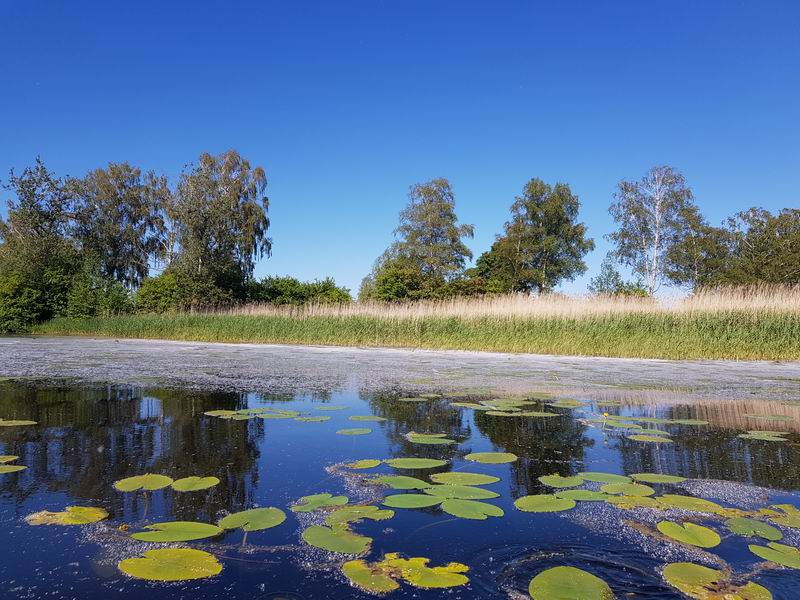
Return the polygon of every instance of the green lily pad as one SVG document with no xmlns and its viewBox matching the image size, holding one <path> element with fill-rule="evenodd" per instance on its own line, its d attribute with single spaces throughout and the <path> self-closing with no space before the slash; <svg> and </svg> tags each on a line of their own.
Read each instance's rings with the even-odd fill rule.
<svg viewBox="0 0 800 600">
<path fill-rule="evenodd" d="M 483 474 L 464 472 L 449 472 L 432 474 L 430 478 L 433 482 L 441 484 L 458 485 L 467 485 L 471 486 L 478 485 L 487 485 L 493 483 L 499 482 L 500 478 Z"/>
<path fill-rule="evenodd" d="M 316 410 L 323 411 L 336 411 L 343 410 L 347 408 L 347 406 L 343 405 L 326 405 L 324 406 L 320 406 L 316 407 Z"/>
<path fill-rule="evenodd" d="M 559 488 L 567 488 L 576 487 L 583 484 L 584 480 L 580 477 L 574 476 L 569 476 L 565 477 L 558 474 L 551 474 L 553 475 L 542 476 L 538 478 L 538 481 L 550 487 Z"/>
<path fill-rule="evenodd" d="M 344 563 L 342 567 L 343 574 L 357 587 L 367 591 L 379 594 L 389 592 L 397 589 L 401 586 L 380 567 L 374 567 L 362 560 L 352 560 Z"/>
<path fill-rule="evenodd" d="M 726 573 L 703 566 L 690 563 L 670 563 L 663 569 L 663 577 L 668 583 L 691 598 L 698 600 L 728 599 L 735 600 L 772 600 L 772 594 L 765 588 L 752 582 L 739 586 L 732 583 Z"/>
<path fill-rule="evenodd" d="M 22 471 L 27 469 L 29 467 L 22 465 L 0 465 L 0 474 L 5 474 Z"/>
<path fill-rule="evenodd" d="M 7 463 L 12 462 L 19 459 L 19 456 L 13 455 L 0 455 L 0 464 L 4 464 Z"/>
<path fill-rule="evenodd" d="M 548 494 L 541 494 L 539 495 L 530 495 L 521 497 L 515 500 L 514 504 L 517 509 L 526 512 L 556 512 L 568 510 L 576 506 L 576 501 L 566 498 L 560 498 L 554 495 Z"/>
<path fill-rule="evenodd" d="M 365 519 L 379 521 L 389 519 L 394 516 L 394 511 L 381 509 L 378 507 L 370 505 L 355 505 L 344 507 L 336 510 L 328 515 L 325 521 L 326 525 L 334 528 L 338 526 L 349 526 L 349 524 L 358 522 Z"/>
<path fill-rule="evenodd" d="M 472 453 L 465 455 L 463 459 L 484 464 L 495 464 L 510 463 L 515 461 L 519 458 L 514 453 L 488 452 L 478 452 L 476 453 Z"/>
<path fill-rule="evenodd" d="M 683 543 L 703 548 L 711 548 L 719 545 L 721 538 L 715 531 L 709 528 L 689 522 L 681 524 L 669 521 L 662 521 L 657 524 L 657 529 L 663 534 L 673 539 Z"/>
<path fill-rule="evenodd" d="M 372 415 L 357 415 L 355 416 L 350 416 L 349 420 L 355 421 L 368 422 L 380 422 L 388 420 L 383 417 Z"/>
<path fill-rule="evenodd" d="M 601 486 L 600 490 L 605 493 L 611 495 L 637 496 L 642 497 L 651 496 L 655 493 L 654 489 L 648 486 L 636 483 L 612 483 Z"/>
<path fill-rule="evenodd" d="M 456 443 L 455 440 L 445 438 L 446 434 L 424 434 L 413 432 L 408 432 L 405 437 L 408 441 L 415 443 L 433 445 L 443 445 Z"/>
<path fill-rule="evenodd" d="M 310 512 L 323 508 L 335 506 L 342 506 L 348 503 L 348 498 L 345 496 L 334 496 L 329 493 L 321 493 L 302 497 L 298 500 L 298 504 L 291 506 L 290 511 L 303 513 Z"/>
<path fill-rule="evenodd" d="M 492 504 L 466 499 L 456 499 L 448 498 L 441 503 L 441 509 L 448 514 L 461 518 L 476 520 L 484 520 L 490 517 L 501 517 L 505 514 L 502 509 Z"/>
<path fill-rule="evenodd" d="M 762 509 L 758 512 L 767 516 L 771 522 L 780 525 L 791 528 L 800 528 L 800 511 L 794 505 L 788 504 L 781 504 L 779 505 L 773 505 L 767 509 Z"/>
<path fill-rule="evenodd" d="M 548 404 L 550 406 L 558 408 L 566 408 L 570 409 L 581 408 L 585 404 L 577 400 L 571 399 L 562 399 Z"/>
<path fill-rule="evenodd" d="M 202 413 L 207 416 L 216 417 L 229 417 L 237 413 L 233 410 L 226 410 L 220 409 L 218 410 L 213 410 Z"/>
<path fill-rule="evenodd" d="M 478 487 L 459 485 L 442 484 L 438 485 L 430 486 L 424 489 L 424 493 L 444 498 L 467 500 L 476 500 L 496 498 L 500 496 L 498 493 Z"/>
<path fill-rule="evenodd" d="M 677 424 L 691 426 L 696 426 L 709 425 L 708 421 L 697 419 L 675 419 L 671 420 L 671 424 Z"/>
<path fill-rule="evenodd" d="M 331 420 L 331 416 L 299 416 L 292 419 L 299 422 L 325 422 Z"/>
<path fill-rule="evenodd" d="M 386 497 L 383 502 L 383 505 L 392 508 L 398 508 L 411 509 L 424 508 L 434 506 L 442 502 L 442 498 L 423 494 L 396 494 Z"/>
<path fill-rule="evenodd" d="M 333 552 L 347 554 L 359 554 L 368 550 L 372 542 L 371 538 L 355 534 L 343 527 L 332 528 L 324 526 L 315 525 L 305 529 L 302 534 L 302 539 L 310 545 Z"/>
<path fill-rule="evenodd" d="M 36 421 L 26 420 L 10 420 L 0 419 L 0 427 L 4 427 L 27 426 L 36 425 L 37 423 Z"/>
<path fill-rule="evenodd" d="M 753 554 L 765 560 L 795 569 L 800 569 L 800 549 L 775 542 L 770 542 L 767 546 L 749 545 L 748 547 Z"/>
<path fill-rule="evenodd" d="M 153 491 L 165 488 L 171 485 L 173 482 L 172 478 L 162 475 L 149 473 L 142 475 L 127 478 L 114 482 L 113 487 L 120 492 L 131 492 L 140 490 L 149 491 Z"/>
<path fill-rule="evenodd" d="M 635 435 L 631 435 L 625 436 L 629 439 L 636 441 L 652 443 L 672 443 L 672 440 L 664 436 L 656 435 L 637 434 Z"/>
<path fill-rule="evenodd" d="M 408 476 L 398 475 L 385 475 L 376 477 L 370 480 L 370 482 L 388 486 L 393 489 L 403 490 L 412 489 L 422 489 L 431 487 L 431 484 L 420 479 Z"/>
<path fill-rule="evenodd" d="M 89 507 L 71 506 L 60 512 L 42 511 L 26 516 L 25 521 L 30 525 L 81 525 L 94 523 L 105 519 L 109 516 L 107 511 L 101 508 L 95 507 Z"/>
<path fill-rule="evenodd" d="M 360 560 L 348 561 L 343 565 L 342 570 L 346 577 L 356 586 L 374 593 L 384 593 L 398 589 L 399 585 L 396 580 L 401 579 L 416 587 L 427 589 L 456 587 L 466 584 L 470 580 L 462 574 L 469 571 L 468 566 L 458 563 L 452 563 L 439 567 L 428 567 L 429 559 L 420 557 L 407 559 L 402 558 L 396 553 L 388 553 L 382 561 L 370 564 Z"/>
<path fill-rule="evenodd" d="M 613 496 L 607 499 L 606 502 L 622 509 L 646 508 L 661 509 L 662 507 L 658 500 L 652 497 L 636 496 L 626 496 Z"/>
<path fill-rule="evenodd" d="M 671 484 L 680 483 L 687 480 L 686 478 L 677 476 L 653 473 L 636 473 L 631 475 L 632 478 L 638 482 L 652 483 L 657 484 Z"/>
<path fill-rule="evenodd" d="M 374 468 L 380 465 L 382 461 L 375 459 L 363 459 L 344 465 L 353 469 L 369 469 Z"/>
<path fill-rule="evenodd" d="M 135 533 L 131 535 L 132 538 L 140 541 L 151 542 L 177 542 L 188 541 L 207 538 L 220 534 L 223 530 L 219 527 L 209 524 L 197 522 L 183 521 L 157 523 L 143 527 L 151 531 Z"/>
<path fill-rule="evenodd" d="M 443 460 L 424 458 L 394 458 L 392 459 L 387 459 L 385 462 L 393 468 L 402 469 L 426 469 L 440 467 L 446 465 L 447 461 Z"/>
<path fill-rule="evenodd" d="M 484 415 L 485 414 L 490 416 L 509 417 L 520 416 L 523 414 L 520 412 L 508 412 L 496 410 L 485 411 Z"/>
<path fill-rule="evenodd" d="M 373 429 L 367 428 L 348 428 L 344 429 L 336 430 L 336 434 L 350 436 L 365 435 L 371 433 Z"/>
<path fill-rule="evenodd" d="M 601 579 L 585 571 L 574 567 L 564 566 L 559 566 L 545 570 L 532 579 L 529 585 L 529 594 L 533 600 L 614 600 L 614 594 L 608 585 Z"/>
<path fill-rule="evenodd" d="M 418 397 L 404 397 L 402 398 L 398 398 L 397 401 L 402 402 L 425 402 L 429 400 L 428 398 Z"/>
<path fill-rule="evenodd" d="M 274 409 L 273 411 L 267 412 L 263 412 L 256 415 L 259 418 L 267 420 L 282 419 L 294 419 L 300 415 L 300 411 L 284 410 L 280 410 Z"/>
<path fill-rule="evenodd" d="M 577 501 L 604 501 L 612 497 L 607 494 L 602 492 L 588 490 L 573 489 L 571 490 L 566 490 L 560 491 L 555 494 L 558 498 L 562 498 Z"/>
<path fill-rule="evenodd" d="M 220 480 L 216 477 L 211 476 L 205 477 L 191 476 L 174 481 L 171 485 L 173 489 L 179 492 L 188 492 L 204 490 L 220 484 Z"/>
<path fill-rule="evenodd" d="M 704 499 L 680 495 L 665 494 L 657 498 L 660 504 L 664 505 L 670 508 L 675 508 L 690 511 L 712 513 L 720 513 L 725 510 L 718 504 Z"/>
<path fill-rule="evenodd" d="M 788 432 L 778 432 L 760 431 L 754 430 L 737 436 L 738 438 L 761 441 L 787 442 L 787 440 L 782 436 L 788 435 Z"/>
<path fill-rule="evenodd" d="M 219 520 L 218 526 L 224 529 L 242 529 L 247 532 L 264 530 L 279 525 L 285 521 L 286 515 L 282 510 L 274 507 L 259 508 L 246 510 L 230 514 Z"/>
<path fill-rule="evenodd" d="M 753 419 L 765 420 L 786 421 L 793 421 L 794 419 L 793 417 L 785 415 L 771 415 L 749 414 L 744 414 L 745 417 Z"/>
<path fill-rule="evenodd" d="M 601 483 L 631 483 L 631 478 L 621 475 L 602 472 L 579 472 L 578 476 L 586 481 Z"/>
<path fill-rule="evenodd" d="M 782 533 L 776 528 L 770 525 L 754 519 L 743 517 L 737 517 L 728 520 L 724 523 L 732 533 L 748 537 L 760 537 L 772 541 L 776 541 L 782 539 Z"/>
<path fill-rule="evenodd" d="M 144 553 L 144 557 L 131 558 L 123 560 L 118 564 L 118 568 L 127 575 L 136 578 L 154 581 L 181 581 L 205 578 L 219 574 L 222 570 L 222 566 L 214 556 L 206 552 L 194 549 L 176 548 L 166 548 L 150 550 Z"/>
</svg>

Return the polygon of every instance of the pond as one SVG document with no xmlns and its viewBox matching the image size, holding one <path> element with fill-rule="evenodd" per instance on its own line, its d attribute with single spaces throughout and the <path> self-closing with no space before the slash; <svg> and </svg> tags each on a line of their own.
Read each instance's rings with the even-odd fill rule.
<svg viewBox="0 0 800 600">
<path fill-rule="evenodd" d="M 386 590 L 389 598 L 601 598 L 607 584 L 617 598 L 705 598 L 703 589 L 736 590 L 746 599 L 774 599 L 798 598 L 800 530 L 800 403 L 789 400 L 681 399 L 679 394 L 603 392 L 498 395 L 484 390 L 438 390 L 424 395 L 412 388 L 362 389 L 352 386 L 311 393 L 287 394 L 8 380 L 0 385 L 0 452 L 5 470 L 0 476 L 0 521 L 4 528 L 0 581 L 4 597 L 91 599 L 126 597 L 225 599 L 371 598 L 369 587 Z M 201 550 L 189 555 L 144 554 L 164 547 Z M 100 508 L 66 515 L 83 524 L 58 524 L 69 506 Z M 717 571 L 699 571 L 685 564 L 667 568 L 675 586 L 666 582 L 661 571 L 674 563 L 694 563 Z M 181 581 L 149 581 L 151 577 L 207 577 Z M 193 524 L 161 527 L 165 532 L 145 527 L 178 521 Z M 122 481 L 145 473 L 163 477 Z M 240 511 L 269 507 L 277 509 L 237 515 Z M 363 586 L 355 588 L 344 572 Z"/>
</svg>

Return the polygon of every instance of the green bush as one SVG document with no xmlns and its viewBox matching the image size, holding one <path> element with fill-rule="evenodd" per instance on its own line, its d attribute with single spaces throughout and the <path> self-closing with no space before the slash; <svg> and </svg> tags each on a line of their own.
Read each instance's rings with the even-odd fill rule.
<svg viewBox="0 0 800 600">
<path fill-rule="evenodd" d="M 266 303 L 278 305 L 301 305 L 312 302 L 323 303 L 346 303 L 352 300 L 348 289 L 336 286 L 335 281 L 330 277 L 323 280 L 316 280 L 309 282 L 302 282 L 296 278 L 287 276 L 283 277 L 268 276 L 258 281 L 251 281 L 248 286 L 248 301 Z"/>
<path fill-rule="evenodd" d="M 181 307 L 181 294 L 176 276 L 171 273 L 163 273 L 155 277 L 149 277 L 144 280 L 135 295 L 134 302 L 137 311 L 144 313 L 162 313 L 175 312 Z"/>
<path fill-rule="evenodd" d="M 41 291 L 27 285 L 19 273 L 7 273 L 0 276 L 0 333 L 20 333 L 28 331 L 32 325 L 39 321 L 42 314 L 47 308 Z"/>
</svg>

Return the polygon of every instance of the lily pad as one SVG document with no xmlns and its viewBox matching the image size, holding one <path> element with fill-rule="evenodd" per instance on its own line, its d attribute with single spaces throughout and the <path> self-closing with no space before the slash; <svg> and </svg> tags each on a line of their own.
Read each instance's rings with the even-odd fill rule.
<svg viewBox="0 0 800 600">
<path fill-rule="evenodd" d="M 787 440 L 782 436 L 788 435 L 788 432 L 766 431 L 760 431 L 754 430 L 737 436 L 737 438 L 761 441 L 787 442 Z"/>
<path fill-rule="evenodd" d="M 708 500 L 687 496 L 679 495 L 665 494 L 657 498 L 658 502 L 670 508 L 675 508 L 690 511 L 712 513 L 720 513 L 725 510 L 718 504 Z"/>
<path fill-rule="evenodd" d="M 344 563 L 342 567 L 343 574 L 356 586 L 367 591 L 380 594 L 392 591 L 397 589 L 401 586 L 379 566 L 372 566 L 362 560 L 352 560 Z"/>
<path fill-rule="evenodd" d="M 0 474 L 5 474 L 22 471 L 27 469 L 29 467 L 22 465 L 0 465 Z"/>
<path fill-rule="evenodd" d="M 721 571 L 690 563 L 670 563 L 663 569 L 663 577 L 669 584 L 695 600 L 708 600 L 729 598 L 733 600 L 772 600 L 772 594 L 765 588 L 752 582 L 739 586 L 731 583 L 727 574 Z"/>
<path fill-rule="evenodd" d="M 636 496 L 626 496 L 613 496 L 607 499 L 606 502 L 622 509 L 646 508 L 661 509 L 662 507 L 658 500 L 652 497 Z"/>
<path fill-rule="evenodd" d="M 346 464 L 347 467 L 360 470 L 363 469 L 369 469 L 374 468 L 380 465 L 382 461 L 375 459 L 363 459 L 350 463 Z"/>
<path fill-rule="evenodd" d="M 486 485 L 499 482 L 500 478 L 483 474 L 464 472 L 446 472 L 433 474 L 429 477 L 433 482 L 441 484 L 458 485 L 467 485 L 471 486 L 478 485 Z"/>
<path fill-rule="evenodd" d="M 677 424 L 691 426 L 695 426 L 708 425 L 708 421 L 697 419 L 675 419 L 671 420 L 671 424 Z"/>
<path fill-rule="evenodd" d="M 566 408 L 571 409 L 580 408 L 585 405 L 580 401 L 572 399 L 560 399 L 547 405 L 558 408 Z"/>
<path fill-rule="evenodd" d="M 169 486 L 173 483 L 173 479 L 164 475 L 148 474 L 141 475 L 127 478 L 114 482 L 113 487 L 120 492 L 131 492 L 140 490 L 147 491 L 153 491 L 165 488 Z"/>
<path fill-rule="evenodd" d="M 631 479 L 627 476 L 602 472 L 579 472 L 578 476 L 586 481 L 601 483 L 630 483 Z"/>
<path fill-rule="evenodd" d="M 277 410 L 277 409 L 272 411 L 260 413 L 256 415 L 259 418 L 267 420 L 284 419 L 294 419 L 300 415 L 300 411 L 282 410 Z"/>
<path fill-rule="evenodd" d="M 30 525 L 83 525 L 97 522 L 107 518 L 109 516 L 107 511 L 101 508 L 95 507 L 71 506 L 60 512 L 42 511 L 26 516 L 25 521 Z"/>
<path fill-rule="evenodd" d="M 420 557 L 408 559 L 401 558 L 398 553 L 388 553 L 382 561 L 370 564 L 360 560 L 349 561 L 344 564 L 342 568 L 344 574 L 355 585 L 370 592 L 381 593 L 392 591 L 398 589 L 399 585 L 396 580 L 403 580 L 416 587 L 428 589 L 457 587 L 466 584 L 470 580 L 462 574 L 469 571 L 468 567 L 459 563 L 453 563 L 440 567 L 428 567 L 429 559 Z"/>
<path fill-rule="evenodd" d="M 302 534 L 302 539 L 310 545 L 333 552 L 347 554 L 359 554 L 368 550 L 371 544 L 371 538 L 355 534 L 344 527 L 340 527 L 332 528 L 324 526 L 315 525 L 304 530 Z"/>
<path fill-rule="evenodd" d="M 564 566 L 559 566 L 545 570 L 532 579 L 529 585 L 529 594 L 533 600 L 614 600 L 614 594 L 608 585 L 601 579 L 585 571 L 574 567 Z"/>
<path fill-rule="evenodd" d="M 476 520 L 484 520 L 490 517 L 500 517 L 504 516 L 504 511 L 500 508 L 492 504 L 466 499 L 446 499 L 440 505 L 442 510 L 451 515 L 461 518 Z"/>
<path fill-rule="evenodd" d="M 732 533 L 748 537 L 760 537 L 772 541 L 776 541 L 782 539 L 782 533 L 776 528 L 766 523 L 754 519 L 743 517 L 737 517 L 728 520 L 724 523 Z"/>
<path fill-rule="evenodd" d="M 440 467 L 446 465 L 447 461 L 443 460 L 424 458 L 395 458 L 384 461 L 393 468 L 402 469 L 426 469 Z"/>
<path fill-rule="evenodd" d="M 721 538 L 715 531 L 709 528 L 689 522 L 681 524 L 669 521 L 662 521 L 657 524 L 657 529 L 663 534 L 682 543 L 704 548 L 711 548 L 719 545 Z"/>
<path fill-rule="evenodd" d="M 379 422 L 386 421 L 386 418 L 374 415 L 356 415 L 354 416 L 350 416 L 349 420 L 355 421 L 368 422 Z"/>
<path fill-rule="evenodd" d="M 380 509 L 379 507 L 370 505 L 355 505 L 344 507 L 334 511 L 327 516 L 325 522 L 329 527 L 345 526 L 366 519 L 377 521 L 389 519 L 394 516 L 394 511 Z"/>
<path fill-rule="evenodd" d="M 331 420 L 331 416 L 299 416 L 294 418 L 295 421 L 302 422 L 325 422 Z"/>
<path fill-rule="evenodd" d="M 636 483 L 612 483 L 601 486 L 600 490 L 607 494 L 614 495 L 637 496 L 644 497 L 651 496 L 655 493 L 654 489 L 648 486 Z"/>
<path fill-rule="evenodd" d="M 788 504 L 781 504 L 779 505 L 773 505 L 767 509 L 762 509 L 758 512 L 767 516 L 771 522 L 780 525 L 791 528 L 800 528 L 800 511 L 794 505 Z"/>
<path fill-rule="evenodd" d="M 335 506 L 342 506 L 348 503 L 348 498 L 345 496 L 334 496 L 329 493 L 321 493 L 302 497 L 298 500 L 298 504 L 291 506 L 290 511 L 303 513 L 310 512 L 323 508 Z"/>
<path fill-rule="evenodd" d="M 576 506 L 576 501 L 566 498 L 560 498 L 554 495 L 548 494 L 541 494 L 539 495 L 530 495 L 521 497 L 515 500 L 514 504 L 517 509 L 526 512 L 556 512 L 568 510 Z"/>
<path fill-rule="evenodd" d="M 752 553 L 765 560 L 795 569 L 800 569 L 800 549 L 775 542 L 770 542 L 767 546 L 749 545 L 748 547 Z"/>
<path fill-rule="evenodd" d="M 27 426 L 36 425 L 37 423 L 36 421 L 26 420 L 8 420 L 0 419 L 0 427 L 4 427 Z"/>
<path fill-rule="evenodd" d="M 569 476 L 565 477 L 558 474 L 551 474 L 553 475 L 542 476 L 538 478 L 538 481 L 550 487 L 559 488 L 567 488 L 576 487 L 583 484 L 584 480 L 580 477 L 574 476 Z"/>
<path fill-rule="evenodd" d="M 220 484 L 220 480 L 216 477 L 211 476 L 205 477 L 191 476 L 174 481 L 171 485 L 173 489 L 179 492 L 188 492 L 204 490 Z"/>
<path fill-rule="evenodd" d="M 343 410 L 347 408 L 347 406 L 343 405 L 326 405 L 324 406 L 320 406 L 316 407 L 316 410 L 323 411 L 336 411 Z"/>
<path fill-rule="evenodd" d="M 442 502 L 442 498 L 423 494 L 396 494 L 386 497 L 383 502 L 383 505 L 392 508 L 398 508 L 411 509 L 424 508 L 434 506 Z"/>
<path fill-rule="evenodd" d="M 0 464 L 4 464 L 7 463 L 12 462 L 19 459 L 19 456 L 13 455 L 0 455 Z"/>
<path fill-rule="evenodd" d="M 265 507 L 263 508 L 251 509 L 230 514 L 224 517 L 218 522 L 218 526 L 224 529 L 242 529 L 247 532 L 265 530 L 279 525 L 285 521 L 286 515 L 282 510 L 274 507 Z"/>
<path fill-rule="evenodd" d="M 663 436 L 657 435 L 636 434 L 634 435 L 628 435 L 627 438 L 636 441 L 652 443 L 670 443 L 673 441 L 668 438 Z"/>
<path fill-rule="evenodd" d="M 200 550 L 180 548 L 152 549 L 144 553 L 144 557 L 125 559 L 118 564 L 118 568 L 125 574 L 136 578 L 154 581 L 180 581 L 206 578 L 219 574 L 222 570 L 222 566 L 212 554 Z"/>
<path fill-rule="evenodd" d="M 373 429 L 367 428 L 348 428 L 344 429 L 336 430 L 336 434 L 350 436 L 365 435 L 371 433 Z"/>
<path fill-rule="evenodd" d="M 632 478 L 638 482 L 652 483 L 657 484 L 671 484 L 680 483 L 687 480 L 686 478 L 677 476 L 653 473 L 636 473 L 631 475 Z"/>
<path fill-rule="evenodd" d="M 444 445 L 457 443 L 453 439 L 446 438 L 446 434 L 425 434 L 413 432 L 409 432 L 405 436 L 407 440 L 413 443 L 436 445 Z"/>
<path fill-rule="evenodd" d="M 457 485 L 443 484 L 439 485 L 430 486 L 424 489 L 424 493 L 444 498 L 467 500 L 476 500 L 496 498 L 500 495 L 493 491 L 482 488 L 463 485 Z"/>
<path fill-rule="evenodd" d="M 477 453 L 472 453 L 465 455 L 463 459 L 484 464 L 495 464 L 510 463 L 515 461 L 519 458 L 514 453 L 488 452 L 479 452 Z"/>
<path fill-rule="evenodd" d="M 397 401 L 402 402 L 425 402 L 429 400 L 428 398 L 418 397 L 401 397 L 403 398 L 398 398 Z"/>
<path fill-rule="evenodd" d="M 745 417 L 753 419 L 765 420 L 786 421 L 793 421 L 794 419 L 793 417 L 785 415 L 771 415 L 749 414 L 744 414 Z"/>
<path fill-rule="evenodd" d="M 388 486 L 393 489 L 403 490 L 414 489 L 422 489 L 430 487 L 432 484 L 414 477 L 399 475 L 383 475 L 371 479 L 370 482 Z"/>
<path fill-rule="evenodd" d="M 132 538 L 140 541 L 151 542 L 180 542 L 208 538 L 222 533 L 223 529 L 214 525 L 204 523 L 187 521 L 169 522 L 157 523 L 143 527 L 150 531 L 136 533 L 131 535 Z"/>
<path fill-rule="evenodd" d="M 590 490 L 572 489 L 570 490 L 566 490 L 560 491 L 555 494 L 558 498 L 570 499 L 576 501 L 604 501 L 612 497 L 606 493 Z"/>
<path fill-rule="evenodd" d="M 213 410 L 202 413 L 207 416 L 216 417 L 229 417 L 237 413 L 235 412 L 237 411 L 231 410 L 218 409 L 220 410 Z"/>
</svg>

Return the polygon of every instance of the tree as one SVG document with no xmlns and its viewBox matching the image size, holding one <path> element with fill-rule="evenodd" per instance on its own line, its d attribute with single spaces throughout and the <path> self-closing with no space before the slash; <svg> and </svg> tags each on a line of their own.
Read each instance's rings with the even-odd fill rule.
<svg viewBox="0 0 800 600">
<path fill-rule="evenodd" d="M 601 269 L 599 274 L 591 279 L 587 289 L 594 295 L 621 296 L 633 296 L 644 297 L 648 295 L 646 289 L 642 286 L 641 282 L 628 282 L 624 281 L 615 264 L 616 262 L 612 254 L 608 253 L 605 257 L 601 265 Z"/>
<path fill-rule="evenodd" d="M 164 212 L 170 201 L 170 193 L 165 176 L 158 177 L 152 171 L 142 175 L 141 170 L 126 163 L 110 163 L 106 169 L 96 169 L 77 183 L 78 205 L 76 211 L 76 236 L 80 243 L 82 252 L 97 261 L 103 276 L 117 281 L 129 288 L 137 287 L 148 273 L 150 265 L 161 249 L 161 241 L 165 233 Z"/>
<path fill-rule="evenodd" d="M 562 280 L 571 280 L 587 270 L 583 257 L 594 248 L 594 241 L 586 236 L 586 225 L 577 221 L 580 203 L 567 184 L 557 183 L 553 187 L 539 179 L 533 178 L 524 186 L 522 195 L 516 198 L 511 207 L 511 220 L 505 223 L 503 235 L 499 235 L 489 251 L 478 258 L 475 273 L 486 280 L 488 289 L 506 292 L 551 292 Z"/>
<path fill-rule="evenodd" d="M 618 225 L 618 230 L 606 237 L 616 245 L 616 256 L 642 278 L 650 296 L 659 288 L 665 276 L 666 255 L 672 245 L 682 238 L 685 232 L 684 221 L 687 207 L 693 204 L 693 196 L 682 175 L 669 166 L 653 167 L 640 181 L 621 181 L 614 196 L 615 200 L 608 211 Z"/>
<path fill-rule="evenodd" d="M 463 271 L 466 261 L 472 258 L 472 253 L 461 239 L 473 237 L 473 225 L 459 224 L 455 211 L 455 200 L 453 191 L 448 180 L 443 177 L 410 187 L 408 205 L 400 212 L 399 221 L 395 234 L 398 238 L 377 261 L 370 276 L 363 282 L 360 297 L 373 297 L 384 299 L 435 297 L 441 294 L 447 283 L 460 275 Z M 395 290 L 400 296 L 392 297 L 391 290 Z"/>
<path fill-rule="evenodd" d="M 712 284 L 724 272 L 731 257 L 731 233 L 723 228 L 710 226 L 694 204 L 687 204 L 679 210 L 678 221 L 681 225 L 680 231 L 675 232 L 676 236 L 671 242 L 665 254 L 664 271 L 665 277 L 672 283 L 692 290 Z"/>
<path fill-rule="evenodd" d="M 198 165 L 182 174 L 175 197 L 175 204 L 169 210 L 176 224 L 178 253 L 169 268 L 174 267 L 180 278 L 187 279 L 186 290 L 191 293 L 188 304 L 199 305 L 213 298 L 214 303 L 225 302 L 227 298 L 243 298 L 257 258 L 271 255 L 272 241 L 266 234 L 270 224 L 268 213 L 269 202 L 265 192 L 267 181 L 264 169 L 258 166 L 254 168 L 233 149 L 216 157 L 204 152 L 200 157 Z M 219 294 L 209 286 L 219 288 Z"/>
</svg>

